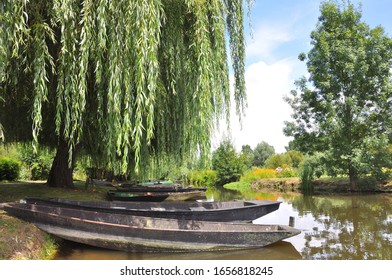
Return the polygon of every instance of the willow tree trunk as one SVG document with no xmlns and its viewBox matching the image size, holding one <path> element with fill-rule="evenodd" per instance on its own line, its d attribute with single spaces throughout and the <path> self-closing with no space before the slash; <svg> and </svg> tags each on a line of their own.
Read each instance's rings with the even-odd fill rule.
<svg viewBox="0 0 392 280">
<path fill-rule="evenodd" d="M 58 187 L 69 188 L 73 187 L 73 163 L 69 167 L 69 156 L 68 143 L 61 136 L 59 142 L 57 149 L 56 155 L 53 162 L 48 178 L 47 183 L 50 187 Z"/>
</svg>

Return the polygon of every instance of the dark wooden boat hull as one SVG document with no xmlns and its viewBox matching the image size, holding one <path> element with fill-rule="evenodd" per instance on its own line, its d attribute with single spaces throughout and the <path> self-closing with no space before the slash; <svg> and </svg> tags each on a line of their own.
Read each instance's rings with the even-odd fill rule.
<svg viewBox="0 0 392 280">
<path fill-rule="evenodd" d="M 127 192 L 159 192 L 187 192 L 200 191 L 205 192 L 207 188 L 201 188 L 185 187 L 174 185 L 132 185 L 130 186 L 116 186 L 116 190 L 118 191 Z"/>
<path fill-rule="evenodd" d="M 104 248 L 127 251 L 163 251 L 224 250 L 262 247 L 290 237 L 299 234 L 299 230 L 287 226 L 275 225 L 262 225 L 239 223 L 225 223 L 189 220 L 155 218 L 90 211 L 22 203 L 11 203 L 3 206 L 4 210 L 11 215 L 34 224 L 41 229 L 49 233 L 65 239 Z"/>
<path fill-rule="evenodd" d="M 117 201 L 147 201 L 158 202 L 166 200 L 193 200 L 197 199 L 201 197 L 205 197 L 205 192 L 203 191 L 193 190 L 195 191 L 177 192 L 149 192 L 145 193 L 141 192 L 117 191 L 108 191 L 108 196 L 110 200 Z"/>
<path fill-rule="evenodd" d="M 108 191 L 107 194 L 109 199 L 115 201 L 144 201 L 157 202 L 161 202 L 168 198 L 170 194 L 164 193 L 159 193 L 155 194 L 151 193 L 136 193 L 112 191 Z"/>
<path fill-rule="evenodd" d="M 57 198 L 46 199 L 40 198 L 25 198 L 26 202 L 30 203 L 86 210 L 99 211 L 103 212 L 162 218 L 170 218 L 191 220 L 212 221 L 218 221 L 227 222 L 238 221 L 249 222 L 279 209 L 280 202 L 267 200 L 261 201 L 244 201 L 240 200 L 217 202 L 186 202 L 182 201 L 174 202 L 168 202 L 166 201 L 158 203 L 150 202 L 128 202 L 89 200 L 91 201 L 77 200 L 72 200 Z"/>
</svg>

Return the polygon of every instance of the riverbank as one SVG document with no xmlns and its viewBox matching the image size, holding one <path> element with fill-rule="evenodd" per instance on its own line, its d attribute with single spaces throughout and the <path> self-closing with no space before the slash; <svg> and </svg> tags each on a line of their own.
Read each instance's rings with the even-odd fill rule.
<svg viewBox="0 0 392 280">
<path fill-rule="evenodd" d="M 5 212 L 0 210 L 0 259 L 34 259 L 38 260 L 47 259 L 53 259 L 58 249 L 58 244 L 54 239 L 31 224 L 22 221 L 9 216 Z M 74 199 L 105 199 L 106 193 L 109 187 L 103 186 L 95 185 L 86 189 L 83 182 L 75 182 L 75 189 L 51 188 L 46 186 L 45 182 L 14 182 L 12 183 L 0 183 L 0 203 L 12 202 L 20 200 L 26 197 L 58 197 Z M 278 192 L 291 192 L 300 193 L 300 182 L 299 178 L 275 178 L 269 179 L 258 180 L 252 183 L 246 182 L 237 182 L 226 185 L 224 188 L 238 190 L 249 190 L 257 192 L 277 193 Z M 347 179 L 338 179 L 324 178 L 313 181 L 314 191 L 317 194 L 347 193 L 349 189 L 349 183 Z M 392 180 L 374 185 L 370 182 L 362 182 L 363 191 L 372 192 L 387 192 L 392 193 Z"/>
<path fill-rule="evenodd" d="M 293 192 L 300 193 L 302 192 L 300 179 L 295 177 L 293 178 L 275 178 L 259 179 L 252 182 L 236 182 L 225 185 L 226 188 L 234 190 L 252 190 L 258 192 Z M 348 178 L 320 178 L 312 181 L 313 193 L 314 195 L 321 194 L 346 193 L 352 193 L 350 183 Z M 359 190 L 358 192 L 377 193 L 392 193 L 392 180 L 388 180 L 381 182 L 377 182 L 368 179 L 366 180 L 362 180 L 358 182 Z"/>
<path fill-rule="evenodd" d="M 8 215 L 0 209 L 0 259 L 15 260 L 38 260 L 53 259 L 58 249 L 58 243 L 49 235 L 40 230 L 32 224 L 19 220 Z M 9 183 L 0 182 L 0 203 L 12 202 L 21 200 L 26 197 L 58 197 L 74 199 L 104 199 L 108 188 L 103 186 L 96 186 L 86 189 L 83 182 L 75 182 L 75 187 L 71 189 L 57 188 L 48 187 L 43 181 L 39 182 L 35 181 L 33 182 L 7 182 Z"/>
<path fill-rule="evenodd" d="M 0 210 L 0 259 L 17 260 L 39 260 L 52 259 L 57 251 L 57 244 L 51 236 L 43 232 L 36 227 L 34 225 L 9 216 L 5 212 Z"/>
</svg>

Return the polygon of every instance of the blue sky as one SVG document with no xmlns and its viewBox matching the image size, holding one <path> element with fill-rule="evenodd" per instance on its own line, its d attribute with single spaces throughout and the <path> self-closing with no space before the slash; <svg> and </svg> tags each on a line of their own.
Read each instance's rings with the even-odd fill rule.
<svg viewBox="0 0 392 280">
<path fill-rule="evenodd" d="M 305 64 L 297 59 L 299 53 L 306 52 L 311 48 L 310 41 L 310 33 L 315 28 L 320 11 L 321 0 L 255 0 L 252 11 L 253 38 L 247 36 L 246 82 L 248 99 L 248 106 L 241 130 L 237 117 L 233 114 L 231 122 L 231 138 L 239 151 L 242 145 L 248 144 L 253 148 L 260 142 L 265 141 L 274 146 L 276 153 L 283 152 L 290 139 L 284 136 L 282 132 L 285 120 L 290 120 L 291 109 L 283 100 L 283 96 L 288 95 L 293 86 L 293 81 L 306 74 Z M 357 1 L 353 0 L 350 2 L 356 5 L 362 2 L 362 20 L 372 27 L 382 25 L 389 36 L 392 36 L 392 0 L 367 0 Z M 218 145 L 223 133 L 226 137 L 228 133 L 221 130 L 214 141 L 213 148 Z"/>
</svg>

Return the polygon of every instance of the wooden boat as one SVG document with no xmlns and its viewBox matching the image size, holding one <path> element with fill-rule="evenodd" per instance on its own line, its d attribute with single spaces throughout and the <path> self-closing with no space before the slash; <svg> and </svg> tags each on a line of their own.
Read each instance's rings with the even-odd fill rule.
<svg viewBox="0 0 392 280">
<path fill-rule="evenodd" d="M 148 192 L 146 193 L 138 192 L 136 193 L 130 192 L 112 191 L 108 191 L 107 193 L 109 200 L 126 201 L 144 201 L 159 202 L 163 201 L 169 197 L 169 193 L 152 193 Z"/>
<path fill-rule="evenodd" d="M 130 251 L 167 251 L 222 250 L 252 248 L 262 247 L 290 237 L 299 234 L 300 231 L 289 226 L 277 225 L 267 225 L 240 223 L 227 223 L 191 220 L 167 219 L 118 214 L 50 206 L 21 203 L 10 203 L 2 206 L 4 210 L 13 216 L 32 223 L 44 231 L 64 239 L 99 247 L 117 250 Z"/>
<path fill-rule="evenodd" d="M 145 190 L 144 192 L 140 191 L 133 192 L 129 190 L 123 191 L 125 190 L 112 190 L 107 192 L 108 196 L 110 200 L 133 201 L 141 201 L 137 198 L 146 198 L 142 201 L 162 201 L 166 199 L 169 200 L 194 200 L 205 196 L 205 191 L 194 189 L 190 189 L 185 191 L 164 191 L 166 192 L 160 191 L 149 191 Z M 162 200 L 158 200 L 161 196 Z"/>
<path fill-rule="evenodd" d="M 173 218 L 191 220 L 232 222 L 235 221 L 249 222 L 274 211 L 278 210 L 281 202 L 265 200 L 261 201 L 247 201 L 239 200 L 216 202 L 188 202 L 182 201 L 170 202 L 166 201 L 162 202 L 123 202 L 117 201 L 87 200 L 73 200 L 57 198 L 25 198 L 26 203 L 70 208 L 103 212 L 162 218 Z"/>
<path fill-rule="evenodd" d="M 200 188 L 186 187 L 176 184 L 168 184 L 170 183 L 162 184 L 156 184 L 150 183 L 152 184 L 123 184 L 115 187 L 117 191 L 142 192 L 187 192 L 200 191 L 205 192 L 207 188 Z"/>
</svg>

